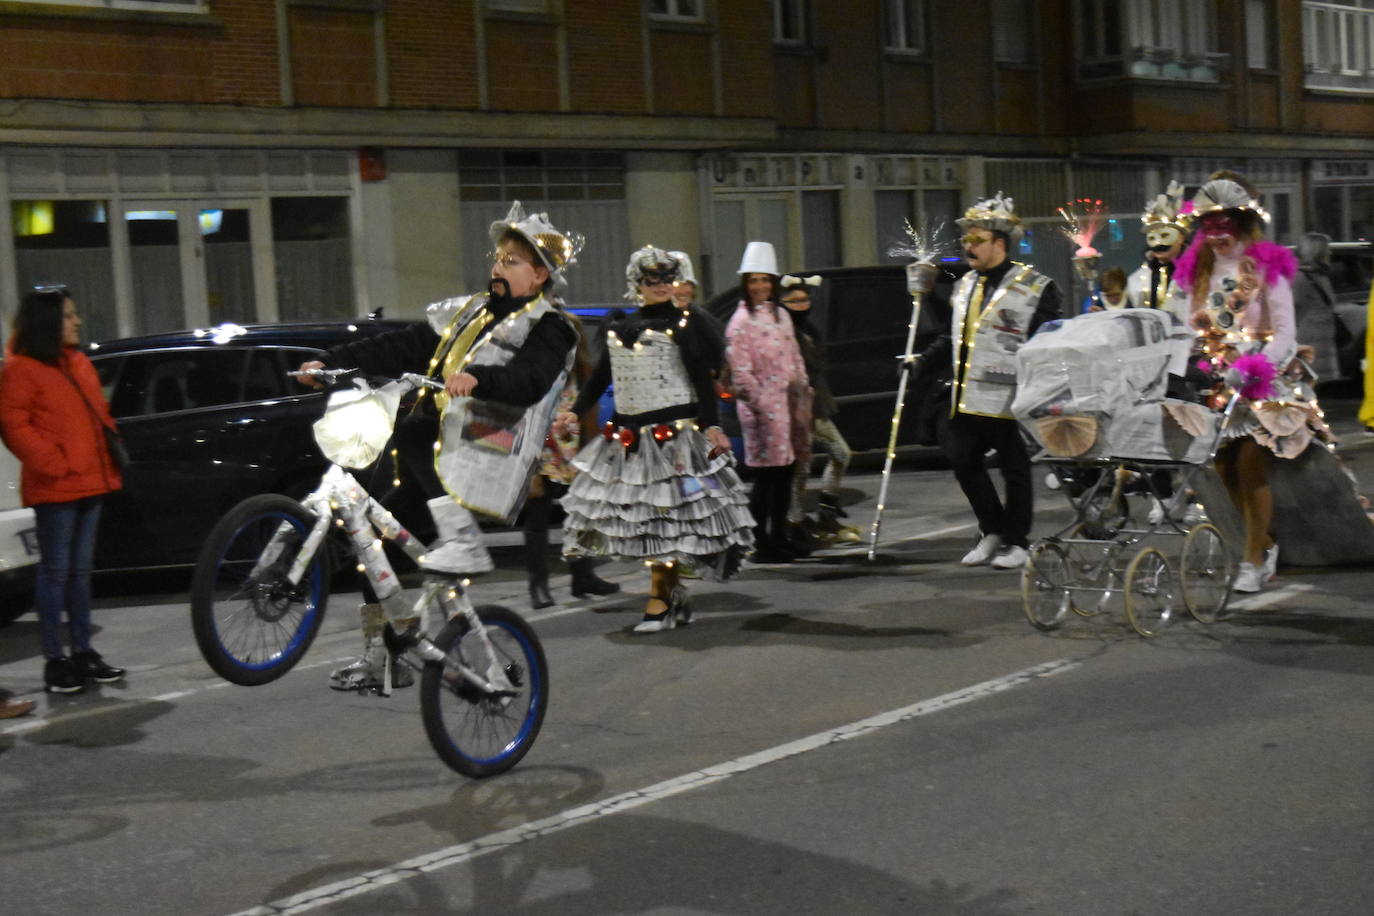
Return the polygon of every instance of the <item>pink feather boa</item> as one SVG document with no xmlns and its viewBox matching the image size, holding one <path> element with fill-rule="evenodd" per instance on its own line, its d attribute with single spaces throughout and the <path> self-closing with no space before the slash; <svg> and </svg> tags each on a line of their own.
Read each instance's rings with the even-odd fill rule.
<svg viewBox="0 0 1374 916">
<path fill-rule="evenodd" d="M 1273 381 L 1277 375 L 1277 369 L 1263 353 L 1254 353 L 1238 357 L 1229 367 L 1241 376 L 1241 383 L 1237 390 L 1243 398 L 1253 401 L 1266 400 L 1272 397 L 1274 393 Z"/>
<path fill-rule="evenodd" d="M 1281 278 L 1291 281 L 1298 271 L 1298 260 L 1286 247 L 1267 240 L 1261 240 L 1253 243 L 1244 250 L 1244 254 L 1253 259 L 1267 286 Z M 1207 243 L 1204 234 L 1198 231 L 1187 251 L 1178 259 L 1175 276 L 1180 284 L 1190 291 L 1194 285 L 1199 250 Z"/>
</svg>

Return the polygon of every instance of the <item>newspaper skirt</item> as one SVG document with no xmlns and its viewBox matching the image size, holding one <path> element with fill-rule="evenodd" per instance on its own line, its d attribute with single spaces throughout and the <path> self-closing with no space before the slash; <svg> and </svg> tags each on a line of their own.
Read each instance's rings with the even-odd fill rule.
<svg viewBox="0 0 1374 916">
<path fill-rule="evenodd" d="M 1229 422 L 1223 428 L 1222 441 L 1251 437 L 1280 458 L 1292 459 L 1302 455 L 1314 437 L 1327 442 L 1331 436 L 1330 429 L 1325 422 L 1315 393 L 1304 374 L 1305 366 L 1296 362 L 1288 371 L 1272 380 L 1273 393 L 1263 401 L 1242 401 L 1233 412 Z"/>
<path fill-rule="evenodd" d="M 567 557 L 606 556 L 683 564 L 701 575 L 725 579 L 737 569 L 743 554 L 752 548 L 754 521 L 730 452 L 712 456 L 709 441 L 688 422 L 617 429 L 590 442 L 572 462 L 578 471 L 561 503 L 566 512 L 563 553 Z"/>
</svg>

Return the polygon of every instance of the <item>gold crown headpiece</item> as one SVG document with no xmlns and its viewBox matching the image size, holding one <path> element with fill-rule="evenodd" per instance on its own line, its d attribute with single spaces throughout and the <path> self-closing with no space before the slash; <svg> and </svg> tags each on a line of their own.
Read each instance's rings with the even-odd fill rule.
<svg viewBox="0 0 1374 916">
<path fill-rule="evenodd" d="M 526 240 L 540 256 L 544 264 L 557 279 L 562 279 L 560 271 L 575 262 L 585 243 L 585 237 L 580 233 L 573 231 L 562 231 L 553 226 L 547 214 L 542 212 L 527 215 L 519 200 L 513 202 L 506 217 L 491 224 L 489 235 L 495 243 L 508 232 L 512 232 Z"/>
<path fill-rule="evenodd" d="M 964 216 L 956 221 L 962 231 L 972 227 L 979 227 L 1002 232 L 1009 236 L 1013 242 L 1019 242 L 1024 234 L 1024 230 L 1020 220 L 1015 214 L 1013 198 L 1005 197 L 1000 190 L 995 196 L 977 202 L 965 211 Z"/>
<path fill-rule="evenodd" d="M 1177 180 L 1171 180 L 1164 193 L 1158 195 L 1148 203 L 1141 217 L 1141 221 L 1146 230 L 1155 227 L 1172 226 L 1185 233 L 1190 229 L 1195 215 L 1192 209 L 1193 204 L 1182 200 L 1184 188 Z"/>
</svg>

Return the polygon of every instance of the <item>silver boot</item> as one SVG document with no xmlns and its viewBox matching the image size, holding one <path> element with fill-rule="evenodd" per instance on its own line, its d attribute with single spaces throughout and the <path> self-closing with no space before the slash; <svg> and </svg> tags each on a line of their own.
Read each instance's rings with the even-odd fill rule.
<svg viewBox="0 0 1374 916">
<path fill-rule="evenodd" d="M 435 522 L 437 533 L 436 544 L 418 560 L 422 568 L 428 572 L 452 575 L 473 575 L 491 571 L 494 567 L 491 557 L 484 545 L 481 531 L 470 511 L 447 496 L 429 500 L 427 505 Z"/>
</svg>

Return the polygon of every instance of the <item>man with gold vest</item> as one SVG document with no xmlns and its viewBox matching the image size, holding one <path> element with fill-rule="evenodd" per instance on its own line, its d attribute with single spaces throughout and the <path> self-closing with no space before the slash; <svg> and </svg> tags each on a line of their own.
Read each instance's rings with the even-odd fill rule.
<svg viewBox="0 0 1374 916">
<path fill-rule="evenodd" d="M 492 223 L 489 234 L 496 247 L 487 291 L 442 300 L 427 307 L 425 323 L 330 349 L 321 360 L 303 363 L 302 370 L 331 365 L 389 377 L 419 370 L 446 382 L 443 391 L 420 390 L 416 406 L 397 425 L 394 441 L 404 474 L 424 495 L 437 532 L 434 544 L 419 561 L 426 572 L 468 576 L 493 569 L 473 511 L 511 523 L 523 504 L 573 361 L 579 335 L 553 291 L 583 245 L 581 234 L 556 230 L 543 213 L 527 215 L 517 200 L 505 219 Z M 366 689 L 381 683 L 385 652 L 380 641 L 381 615 L 364 604 L 364 656 L 331 674 L 330 685 L 338 689 Z M 406 686 L 412 679 L 404 666 L 393 666 L 393 686 Z M 319 384 L 302 375 L 303 384 Z"/>
<path fill-rule="evenodd" d="M 1010 260 L 1009 253 L 1025 234 L 1011 200 L 1000 194 L 974 204 L 957 223 L 965 233 L 961 241 L 970 270 L 957 282 L 951 297 L 952 317 L 950 334 L 939 336 L 924 353 L 923 360 L 928 366 L 950 358 L 953 366 L 953 404 L 944 448 L 959 483 L 979 522 L 978 542 L 961 560 L 964 566 L 991 565 L 1002 570 L 1021 567 L 1027 559 L 1033 492 L 1029 456 L 1020 430 L 1009 409 L 1016 391 L 1016 352 L 1044 322 L 1061 316 L 1062 295 L 1051 279 L 1026 265 Z M 1000 497 L 984 462 L 988 451 L 996 451 L 1005 485 L 1005 501 Z"/>
<path fill-rule="evenodd" d="M 1181 323 L 1186 323 L 1189 309 L 1186 295 L 1173 280 L 1174 267 L 1192 224 L 1191 202 L 1182 202 L 1184 187 L 1172 180 L 1165 191 L 1148 204 L 1141 218 L 1147 246 L 1145 262 L 1130 275 L 1127 282 L 1127 299 L 1130 307 L 1162 309 L 1171 313 Z"/>
</svg>

